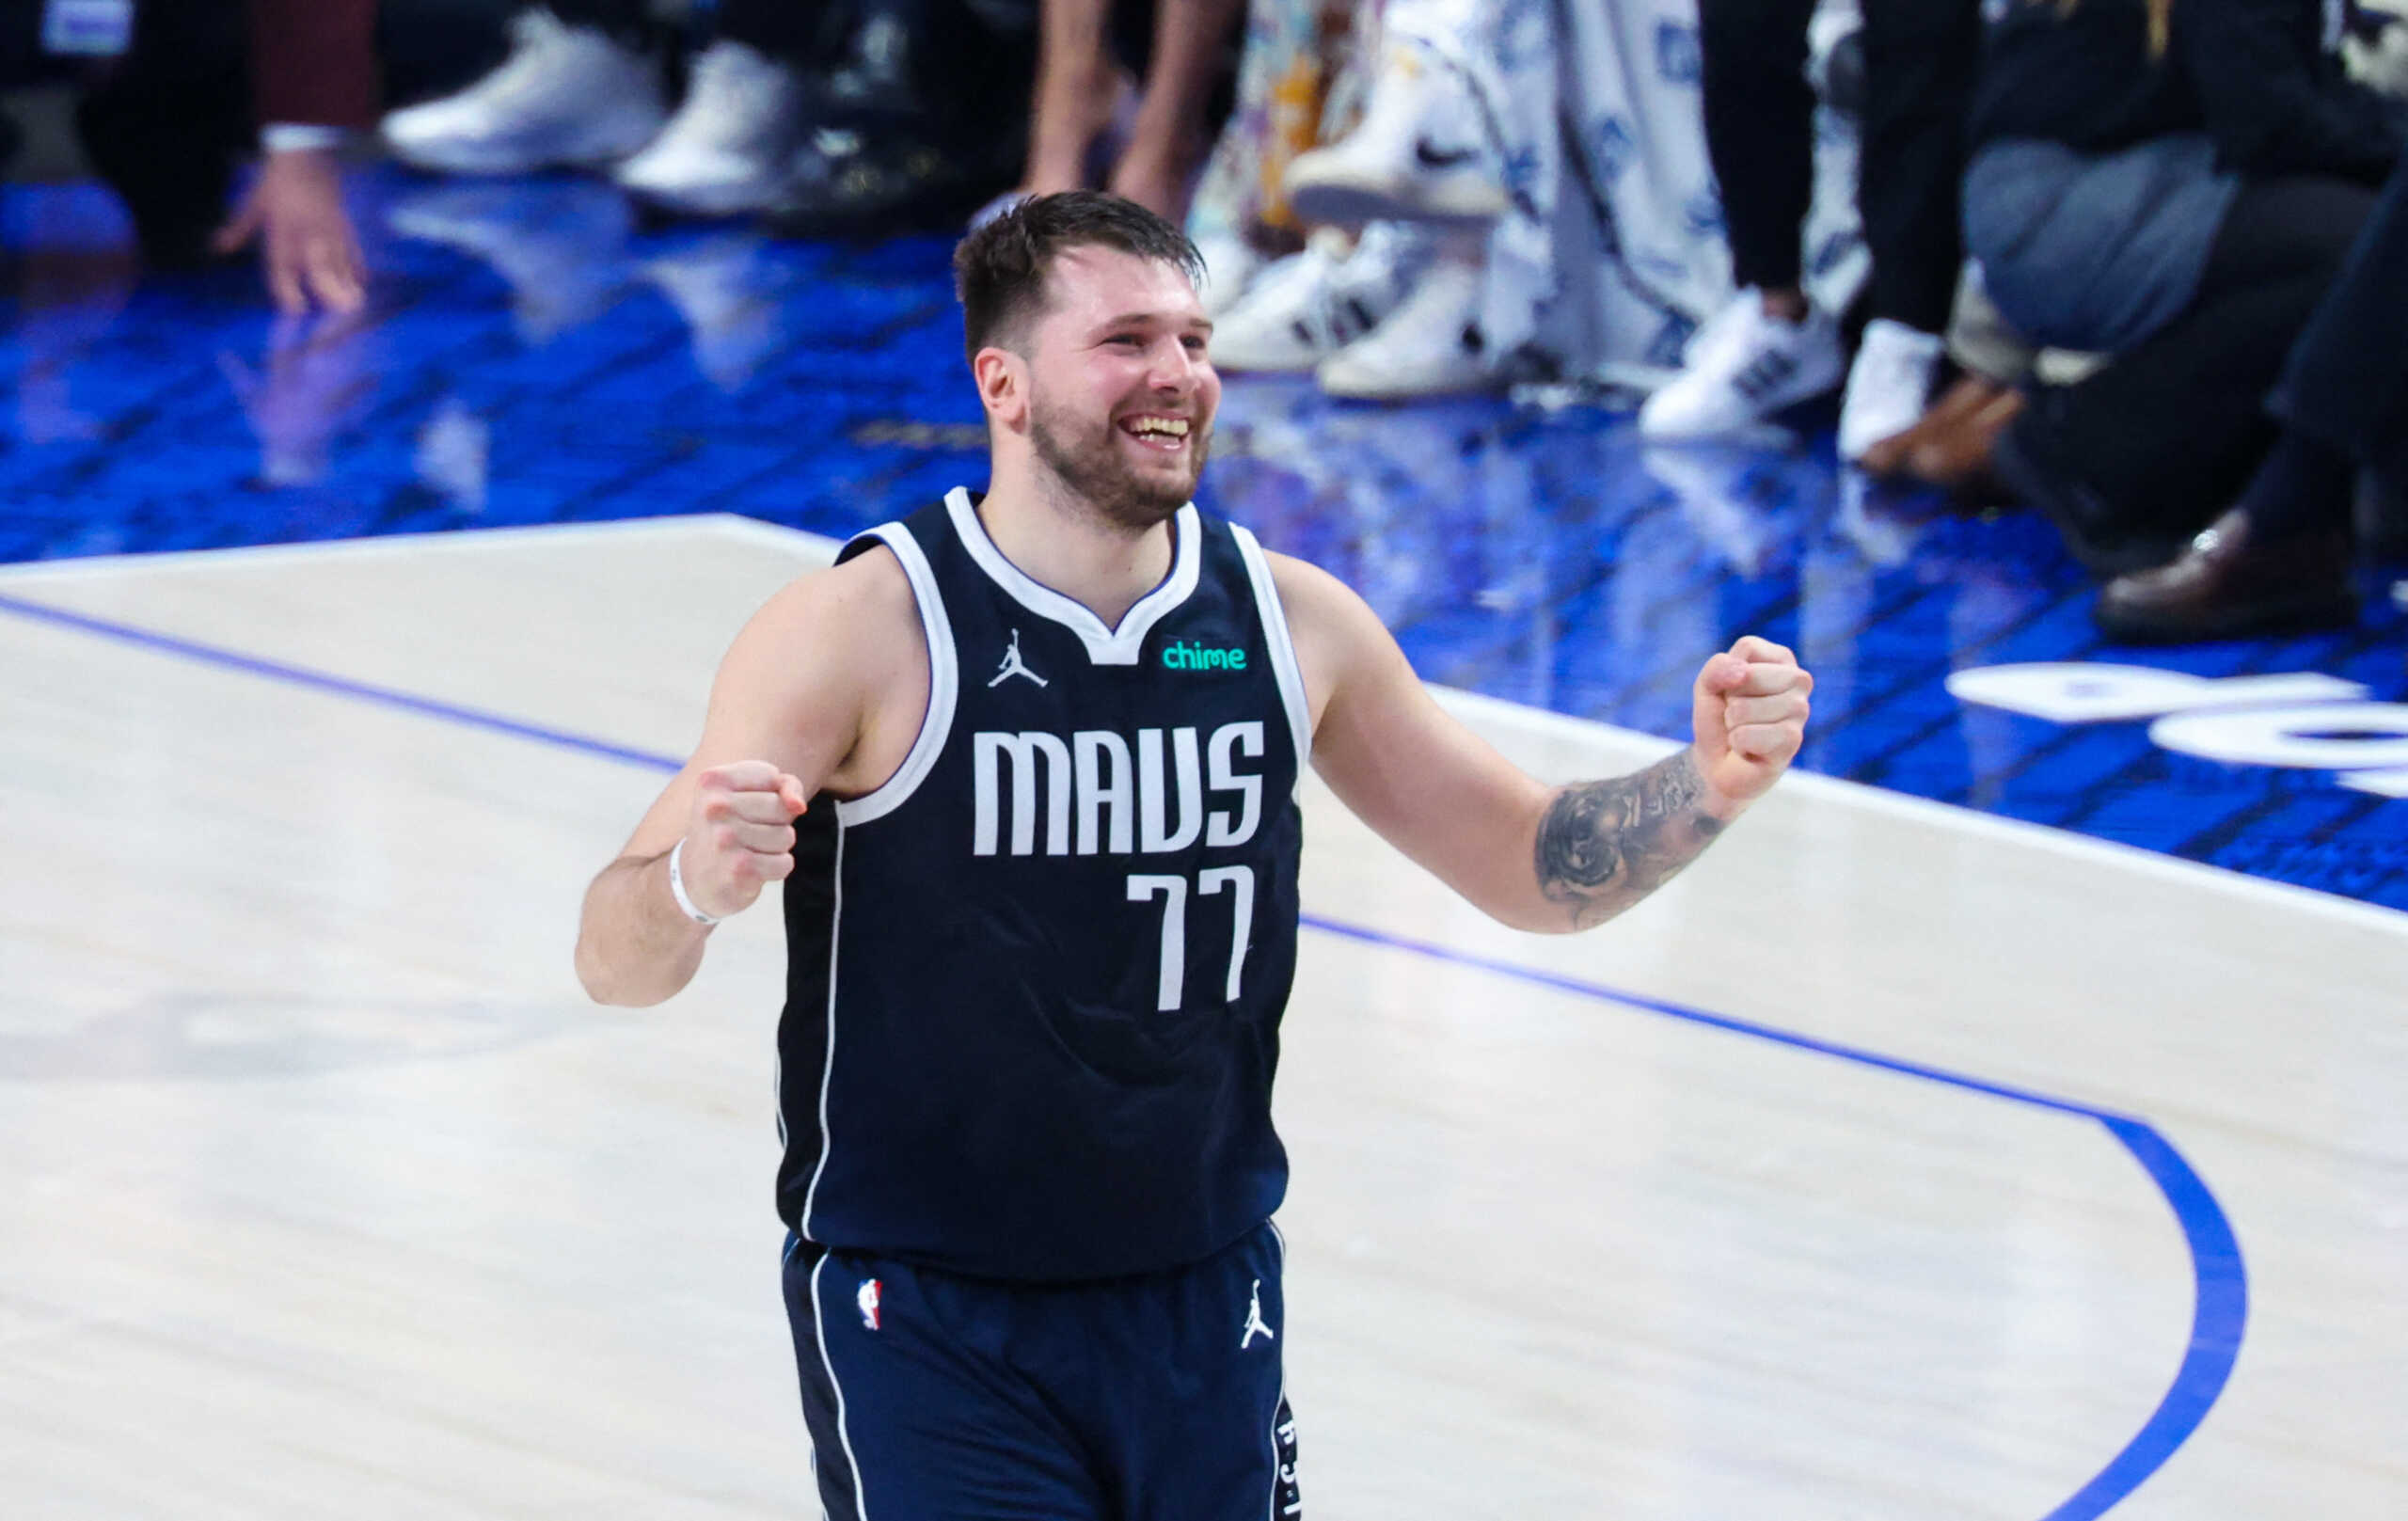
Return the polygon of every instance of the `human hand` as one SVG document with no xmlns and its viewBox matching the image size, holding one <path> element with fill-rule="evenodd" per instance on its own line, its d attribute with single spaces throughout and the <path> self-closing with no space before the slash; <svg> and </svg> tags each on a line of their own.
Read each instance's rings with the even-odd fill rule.
<svg viewBox="0 0 2408 1521">
<path fill-rule="evenodd" d="M 1708 659 L 1693 689 L 1693 730 L 1698 767 L 1708 792 L 1706 811 L 1725 817 L 1763 795 L 1781 776 L 1801 747 L 1813 680 L 1789 649 L 1753 635 L 1740 638 L 1729 651 Z"/>
<path fill-rule="evenodd" d="M 751 907 L 768 882 L 785 879 L 793 871 L 794 821 L 808 806 L 801 782 L 770 763 L 755 759 L 714 768 L 700 772 L 678 867 L 688 896 L 702 912 L 719 919 Z"/>
<path fill-rule="evenodd" d="M 313 303 L 334 312 L 356 312 L 365 304 L 365 267 L 357 238 L 342 201 L 341 166 L 334 150 L 318 148 L 270 151 L 254 184 L 232 217 L 215 234 L 212 245 L 221 255 L 231 253 L 261 240 L 266 281 L 277 308 L 287 313 L 307 312 Z"/>
</svg>

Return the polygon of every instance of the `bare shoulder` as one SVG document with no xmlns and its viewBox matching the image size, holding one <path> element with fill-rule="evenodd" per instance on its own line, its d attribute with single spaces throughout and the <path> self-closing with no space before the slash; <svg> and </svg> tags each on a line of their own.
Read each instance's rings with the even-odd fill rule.
<svg viewBox="0 0 2408 1521">
<path fill-rule="evenodd" d="M 1291 618 L 1304 609 L 1300 605 L 1318 605 L 1334 596 L 1354 594 L 1337 578 L 1309 561 L 1265 548 L 1263 556 L 1275 585 Z"/>
<path fill-rule="evenodd" d="M 774 592 L 737 636 L 729 659 L 757 659 L 769 667 L 856 667 L 890 657 L 899 640 L 908 651 L 920 641 L 920 610 L 899 560 L 881 543 L 845 563 L 799 575 Z"/>
<path fill-rule="evenodd" d="M 897 764 L 925 706 L 927 659 L 917 605 L 910 581 L 893 551 L 879 545 L 843 563 L 801 576 L 768 597 L 738 635 L 722 662 L 712 695 L 711 749 L 775 758 L 793 757 L 787 768 L 840 791 L 866 790 Z"/>
<path fill-rule="evenodd" d="M 927 702 L 926 644 L 908 578 L 892 552 L 880 547 L 839 566 L 806 573 L 769 596 L 735 637 L 713 681 L 703 734 L 681 771 L 667 784 L 622 852 L 625 857 L 651 858 L 673 847 L 686 830 L 699 777 L 709 768 L 751 761 L 767 761 L 798 779 L 808 797 L 825 789 L 846 798 L 870 790 L 894 772 L 909 751 Z"/>
<path fill-rule="evenodd" d="M 898 626 L 919 626 L 914 594 L 900 562 L 887 547 L 880 543 L 845 562 L 803 574 L 770 596 L 753 621 L 773 632 L 806 631 L 818 636 L 841 636 L 850 626 L 857 626 L 861 642 L 868 645 L 892 639 Z"/>
<path fill-rule="evenodd" d="M 1309 561 L 1273 551 L 1264 551 L 1273 580 L 1291 625 L 1303 622 L 1344 638 L 1386 642 L 1386 630 L 1378 616 L 1360 594 L 1334 574 Z"/>
<path fill-rule="evenodd" d="M 1289 626 L 1317 730 L 1330 699 L 1360 671 L 1380 669 L 1391 660 L 1402 663 L 1402 657 L 1380 619 L 1359 594 L 1334 575 L 1307 561 L 1266 550 L 1266 560 Z"/>
</svg>

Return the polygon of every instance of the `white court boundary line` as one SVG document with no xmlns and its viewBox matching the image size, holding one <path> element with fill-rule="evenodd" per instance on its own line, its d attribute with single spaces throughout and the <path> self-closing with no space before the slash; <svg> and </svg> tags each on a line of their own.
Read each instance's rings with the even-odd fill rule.
<svg viewBox="0 0 2408 1521">
<path fill-rule="evenodd" d="M 135 571 L 198 569 L 236 562 L 294 563 L 371 559 L 424 551 L 461 552 L 493 547 L 689 535 L 699 531 L 795 555 L 813 567 L 832 563 L 841 542 L 812 532 L 724 513 L 592 523 L 444 531 L 363 539 L 92 557 L 0 566 L 0 585 L 96 579 Z M 2408 913 L 2166 854 L 1808 771 L 1792 770 L 1780 784 L 1789 793 L 1822 798 L 1871 813 L 2025 848 L 2038 849 L 2167 882 L 2219 890 L 2231 895 L 2380 933 L 2408 937 Z M 1428 684 L 1441 704 L 1462 720 L 1584 744 L 1671 753 L 1678 741 L 1467 690 Z"/>
<path fill-rule="evenodd" d="M 301 563 L 372 560 L 405 553 L 432 551 L 453 553 L 543 541 L 551 543 L 686 536 L 699 529 L 790 553 L 800 551 L 816 565 L 832 562 L 838 541 L 724 513 L 572 524 L 478 528 L 384 535 L 372 538 L 92 556 L 0 565 L 0 583 L 98 580 L 131 571 L 181 571 L 216 567 L 231 562 Z"/>
<path fill-rule="evenodd" d="M 2004 844 L 2040 848 L 2176 883 L 2220 888 L 2228 893 L 2392 934 L 2408 934 L 2408 913 L 2161 852 L 1810 771 L 1791 770 L 1779 784 L 1785 790 L 1830 799 L 1876 814 L 1956 831 Z M 1514 724 L 1594 745 L 1599 739 L 1655 747 L 1656 754 L 1670 754 L 1678 745 L 1662 737 L 1469 691 L 1432 685 L 1433 695 L 1460 717 L 1507 726 Z"/>
</svg>

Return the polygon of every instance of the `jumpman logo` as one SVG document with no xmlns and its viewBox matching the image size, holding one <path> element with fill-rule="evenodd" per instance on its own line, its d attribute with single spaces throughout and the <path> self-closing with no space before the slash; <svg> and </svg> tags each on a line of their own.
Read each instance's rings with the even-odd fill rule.
<svg viewBox="0 0 2408 1521">
<path fill-rule="evenodd" d="M 1255 1335 L 1259 1334 L 1268 1339 L 1275 1339 L 1275 1334 L 1261 1318 L 1259 1299 L 1259 1279 L 1254 1280 L 1247 1320 L 1241 1344 L 1242 1351 L 1247 1348 Z"/>
<path fill-rule="evenodd" d="M 1024 676 L 1041 688 L 1048 685 L 1046 679 L 1037 674 L 1023 663 L 1020 651 L 1020 634 L 1015 627 L 999 673 L 987 684 L 990 689 L 1014 675 Z"/>
</svg>

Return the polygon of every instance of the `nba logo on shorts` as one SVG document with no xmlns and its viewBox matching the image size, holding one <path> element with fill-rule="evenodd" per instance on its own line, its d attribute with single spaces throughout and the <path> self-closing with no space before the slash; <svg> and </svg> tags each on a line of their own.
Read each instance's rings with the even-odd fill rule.
<svg viewBox="0 0 2408 1521">
<path fill-rule="evenodd" d="M 880 1301 L 880 1282 L 873 1278 L 862 1283 L 857 1295 L 857 1302 L 866 1327 L 874 1331 L 880 1329 L 879 1305 Z"/>
</svg>

